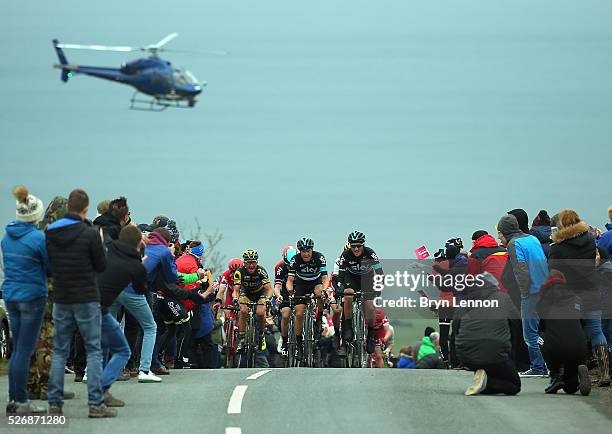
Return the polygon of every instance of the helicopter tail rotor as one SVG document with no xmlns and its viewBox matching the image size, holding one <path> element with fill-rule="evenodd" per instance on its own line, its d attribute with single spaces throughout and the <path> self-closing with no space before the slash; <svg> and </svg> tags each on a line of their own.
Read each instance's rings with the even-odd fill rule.
<svg viewBox="0 0 612 434">
<path fill-rule="evenodd" d="M 68 64 L 67 59 L 62 49 L 59 45 L 59 41 L 54 38 L 53 43 L 57 55 L 60 62 L 60 67 Z M 61 67 L 61 81 L 66 82 L 73 74 L 71 69 Z"/>
</svg>

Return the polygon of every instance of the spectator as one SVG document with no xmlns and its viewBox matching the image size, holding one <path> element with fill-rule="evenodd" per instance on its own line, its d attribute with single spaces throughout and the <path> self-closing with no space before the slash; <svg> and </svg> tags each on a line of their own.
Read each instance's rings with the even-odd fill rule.
<svg viewBox="0 0 612 434">
<path fill-rule="evenodd" d="M 89 417 L 113 417 L 117 414 L 115 410 L 107 407 L 104 403 L 101 385 L 102 364 L 101 345 L 101 322 L 100 299 L 97 284 L 97 273 L 104 271 L 107 262 L 100 235 L 86 218 L 89 208 L 89 197 L 85 191 L 77 189 L 70 193 L 67 206 L 68 212 L 63 218 L 48 226 L 46 233 L 46 243 L 50 261 L 54 274 L 54 295 L 53 318 L 55 327 L 54 334 L 54 346 L 48 393 L 50 415 L 62 415 L 65 367 L 70 348 L 70 342 L 77 327 L 84 341 L 87 353 Z"/>
<path fill-rule="evenodd" d="M 540 243 L 536 238 L 521 231 L 518 220 L 514 215 L 510 214 L 501 218 L 498 224 L 498 236 L 503 245 L 508 249 L 508 259 L 503 275 L 510 274 L 520 294 L 520 301 L 523 337 L 528 349 L 530 361 L 530 369 L 521 373 L 522 377 L 547 375 L 547 370 L 538 344 L 539 334 L 539 319 L 537 315 L 536 307 L 539 297 L 539 289 L 544 282 L 548 273 L 545 256 Z"/>
<path fill-rule="evenodd" d="M 409 346 L 400 349 L 399 359 L 398 359 L 396 367 L 400 369 L 411 369 L 415 368 L 415 365 L 413 353 L 413 348 Z"/>
<path fill-rule="evenodd" d="M 502 275 L 508 258 L 506 248 L 500 247 L 495 238 L 483 230 L 474 232 L 472 236 L 473 244 L 468 261 L 467 274 L 478 274 L 485 271 L 493 275 L 498 282 L 499 287 L 502 292 L 507 292 L 507 290 L 502 284 Z"/>
<path fill-rule="evenodd" d="M 103 200 L 98 203 L 97 208 L 98 216 L 107 213 L 109 210 L 110 202 L 112 201 L 108 200 Z"/>
<path fill-rule="evenodd" d="M 497 280 L 492 274 L 485 272 L 480 275 L 483 283 L 466 288 L 464 300 L 486 300 L 497 303 L 498 308 L 486 307 L 462 308 L 457 310 L 457 317 L 460 321 L 456 343 L 458 356 L 464 365 L 475 372 L 473 384 L 469 386 L 465 393 L 468 396 L 480 394 L 498 394 L 515 395 L 520 392 L 521 384 L 517 369 L 513 361 L 510 357 L 511 339 L 508 319 L 519 317 L 519 314 L 507 294 L 500 291 Z"/>
<path fill-rule="evenodd" d="M 155 346 L 157 326 L 147 299 L 145 295 L 136 292 L 132 284 L 129 284 L 118 296 L 109 309 L 115 317 L 121 305 L 131 314 L 135 317 L 143 331 L 138 378 L 139 383 L 158 383 L 163 380 L 151 371 L 151 364 Z M 158 273 L 163 273 L 164 280 L 171 283 L 175 283 L 177 279 L 176 268 L 172 253 L 168 246 L 170 235 L 166 229 L 157 227 L 149 236 L 145 251 L 145 260 L 143 264 L 147 272 L 147 284 L 148 288 L 154 288 Z"/>
<path fill-rule="evenodd" d="M 439 343 L 440 335 L 436 332 L 432 332 L 429 336 L 423 337 L 422 342 L 417 357 L 416 369 L 444 369 L 445 366 L 444 362 L 438 353 L 440 348 Z"/>
<path fill-rule="evenodd" d="M 441 306 L 438 312 L 440 327 L 441 354 L 447 364 L 454 368 L 461 368 L 460 363 L 456 356 L 454 340 L 455 334 L 455 328 L 459 325 L 454 322 L 453 316 L 454 314 L 454 299 L 461 297 L 461 291 L 457 291 L 454 286 L 438 286 L 441 292 L 439 298 L 448 302 L 448 306 Z M 434 263 L 432 270 L 444 276 L 448 275 L 453 276 L 453 283 L 457 278 L 457 276 L 466 274 L 467 270 L 467 255 L 462 251 L 463 245 L 461 238 L 451 238 L 445 242 L 445 257 L 448 262 L 448 269 L 445 269 L 441 263 Z"/>
<path fill-rule="evenodd" d="M 606 338 L 603 334 L 601 324 L 602 310 L 601 296 L 599 290 L 599 281 L 596 266 L 596 250 L 595 239 L 589 231 L 589 226 L 578 215 L 575 211 L 567 209 L 562 211 L 558 215 L 557 222 L 558 231 L 552 234 L 553 243 L 550 250 L 549 265 L 550 269 L 560 271 L 565 277 L 567 287 L 575 293 L 580 299 L 580 308 L 585 324 L 585 328 L 597 356 L 600 377 L 599 386 L 604 387 L 610 384 L 609 364 Z"/>
<path fill-rule="evenodd" d="M 126 197 L 120 197 L 109 202 L 108 209 L 105 213 L 103 213 L 94 220 L 94 225 L 101 227 L 103 230 L 105 238 L 105 243 L 108 243 L 112 240 L 117 240 L 122 227 L 130 223 L 130 213 Z"/>
<path fill-rule="evenodd" d="M 105 404 L 110 407 L 121 407 L 125 405 L 123 401 L 116 398 L 111 394 L 110 389 L 123 370 L 130 357 L 131 352 L 126 338 L 114 316 L 109 312 L 109 308 L 127 285 L 131 283 L 136 293 L 145 294 L 147 274 L 140 257 L 140 248 L 143 242 L 141 232 L 136 226 L 125 226 L 120 232 L 118 240 L 113 240 L 108 247 L 106 270 L 99 277 L 102 313 L 101 327 L 102 335 L 102 348 L 105 359 L 110 353 L 110 358 L 107 363 L 102 374 L 102 386 Z"/>
<path fill-rule="evenodd" d="M 546 210 L 540 210 L 538 214 L 535 218 L 532 223 L 532 227 L 529 233 L 537 238 L 540 242 L 546 257 L 549 256 L 551 240 L 551 219 L 548 214 Z"/>
<path fill-rule="evenodd" d="M 580 312 L 576 308 L 580 301 L 567 285 L 562 273 L 556 270 L 551 270 L 550 276 L 541 288 L 541 296 L 537 306 L 544 336 L 543 353 L 550 371 L 551 381 L 545 392 L 553 395 L 562 388 L 567 394 L 574 394 L 579 388 L 582 395 L 589 395 L 591 387 L 591 383 L 586 365 L 587 353 L 587 341 L 580 320 Z"/>
<path fill-rule="evenodd" d="M 517 220 L 518 225 L 521 232 L 525 234 L 529 234 L 529 221 L 528 216 L 525 210 L 521 209 L 513 209 L 506 214 L 510 215 L 514 215 Z"/>
<path fill-rule="evenodd" d="M 6 414 L 37 414 L 46 412 L 45 408 L 37 406 L 29 401 L 27 388 L 29 361 L 34 352 L 43 319 L 48 292 L 47 278 L 51 273 L 49 265 L 44 233 L 36 228 L 36 224 L 42 219 L 44 208 L 42 201 L 29 193 L 25 186 L 17 186 L 13 192 L 16 198 L 16 220 L 8 224 L 1 245 L 4 272 L 5 276 L 2 285 L 2 292 L 8 314 L 13 344 L 13 348 L 8 367 L 9 387 L 9 401 L 6 408 Z"/>
<path fill-rule="evenodd" d="M 612 263 L 608 255 L 608 250 L 602 247 L 597 247 L 596 263 L 598 268 L 598 273 L 600 277 L 600 289 L 602 300 L 602 330 L 608 344 L 608 357 L 609 371 L 612 375 L 612 364 L 610 361 L 612 358 Z"/>
<path fill-rule="evenodd" d="M 608 216 L 610 222 L 605 225 L 607 231 L 602 234 L 597 241 L 597 246 L 607 249 L 608 255 L 612 257 L 612 204 L 608 209 Z"/>
<path fill-rule="evenodd" d="M 413 352 L 414 355 L 418 355 L 423 341 L 423 338 L 417 340 L 414 347 Z M 423 337 L 428 337 L 431 333 L 435 332 L 435 329 L 429 326 L 427 326 L 424 331 Z"/>
</svg>

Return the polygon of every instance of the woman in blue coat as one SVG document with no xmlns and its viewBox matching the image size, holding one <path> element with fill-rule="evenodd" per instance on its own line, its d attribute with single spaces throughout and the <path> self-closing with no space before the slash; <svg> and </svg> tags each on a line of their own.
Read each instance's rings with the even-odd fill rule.
<svg viewBox="0 0 612 434">
<path fill-rule="evenodd" d="M 16 220 L 6 225 L 6 232 L 1 242 L 4 270 L 4 279 L 2 291 L 8 313 L 13 343 L 13 349 L 8 368 L 9 384 L 9 402 L 6 410 L 8 414 L 23 414 L 44 413 L 47 409 L 33 405 L 28 399 L 27 387 L 29 362 L 35 348 L 42 322 L 47 296 L 47 278 L 50 274 L 48 258 L 46 250 L 44 233 L 35 226 L 43 217 L 44 209 L 42 201 L 29 193 L 25 187 L 19 186 L 14 189 L 16 200 Z"/>
</svg>

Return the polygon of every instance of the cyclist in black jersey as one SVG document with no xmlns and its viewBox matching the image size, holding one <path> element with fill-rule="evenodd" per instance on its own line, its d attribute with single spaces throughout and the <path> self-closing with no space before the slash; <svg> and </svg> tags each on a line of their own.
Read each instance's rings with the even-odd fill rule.
<svg viewBox="0 0 612 434">
<path fill-rule="evenodd" d="M 300 252 L 291 259 L 289 266 L 289 273 L 286 285 L 289 293 L 296 297 L 300 297 L 312 293 L 319 297 L 317 301 L 318 308 L 317 315 L 315 322 L 315 338 L 318 339 L 321 333 L 323 308 L 322 292 L 329 287 L 329 279 L 325 257 L 319 252 L 313 250 L 314 242 L 311 238 L 303 237 L 297 243 L 297 247 Z M 294 323 L 296 338 L 296 358 L 301 359 L 303 352 L 303 341 L 302 332 L 304 317 L 306 310 L 305 300 L 298 300 L 295 309 L 296 318 Z"/>
<path fill-rule="evenodd" d="M 243 253 L 244 266 L 237 269 L 234 274 L 234 289 L 233 296 L 234 304 L 239 303 L 240 309 L 238 321 L 239 339 L 237 350 L 241 350 L 244 346 L 246 322 L 246 318 L 249 313 L 249 306 L 243 303 L 253 302 L 257 302 L 256 313 L 257 317 L 260 341 L 260 349 L 263 344 L 265 338 L 264 334 L 265 330 L 265 318 L 267 303 L 271 297 L 272 293 L 272 287 L 267 272 L 262 266 L 258 265 L 258 253 L 254 250 L 248 250 Z"/>
<path fill-rule="evenodd" d="M 339 264 L 339 283 L 344 305 L 344 318 L 342 326 L 343 339 L 351 342 L 354 338 L 352 315 L 352 304 L 353 298 L 351 294 L 362 292 L 362 306 L 368 326 L 368 334 L 366 344 L 367 352 L 371 354 L 375 349 L 374 323 L 375 315 L 375 308 L 373 300 L 381 294 L 373 289 L 374 274 L 383 274 L 382 266 L 374 250 L 365 246 L 365 236 L 362 232 L 354 231 L 347 237 L 351 247 L 342 253 Z"/>
</svg>

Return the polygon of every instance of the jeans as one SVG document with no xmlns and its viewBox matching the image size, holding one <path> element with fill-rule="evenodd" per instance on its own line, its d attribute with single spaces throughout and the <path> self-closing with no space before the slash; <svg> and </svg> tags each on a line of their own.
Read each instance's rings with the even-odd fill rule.
<svg viewBox="0 0 612 434">
<path fill-rule="evenodd" d="M 156 326 L 151 309 L 145 296 L 146 295 L 129 292 L 123 290 L 109 309 L 113 316 L 116 316 L 121 304 L 130 314 L 135 317 L 143 331 L 143 337 L 141 349 L 139 370 L 145 372 L 150 370 L 153 352 L 155 344 L 156 334 Z"/>
<path fill-rule="evenodd" d="M 521 298 L 521 315 L 523 330 L 523 337 L 528 348 L 530 363 L 530 368 L 538 373 L 546 373 L 546 368 L 545 363 L 538 343 L 539 335 L 539 318 L 536 310 L 536 306 L 539 299 L 539 294 L 532 294 L 525 298 Z"/>
<path fill-rule="evenodd" d="M 607 347 L 607 341 L 605 336 L 602 330 L 602 320 L 601 322 L 602 310 L 592 311 L 586 312 L 585 323 L 585 331 L 591 342 L 594 347 L 601 343 Z"/>
<path fill-rule="evenodd" d="M 9 399 L 18 403 L 26 403 L 28 399 L 27 387 L 29 370 L 30 358 L 33 354 L 40 331 L 42 322 L 44 315 L 47 298 L 43 297 L 27 302 L 5 302 L 8 313 L 13 343 L 13 350 L 10 359 L 8 368 L 9 388 Z"/>
<path fill-rule="evenodd" d="M 82 337 L 87 355 L 87 373 L 88 401 L 89 405 L 100 405 L 103 401 L 101 384 L 102 368 L 101 335 L 101 313 L 99 301 L 87 303 L 67 304 L 55 303 L 53 307 L 54 333 L 54 345 L 48 391 L 48 399 L 50 404 L 62 406 L 63 402 L 64 381 L 66 361 L 70 352 L 70 345 L 77 327 Z"/>
<path fill-rule="evenodd" d="M 103 370 L 101 384 L 104 392 L 108 390 L 122 372 L 130 357 L 131 353 L 130 349 L 124 334 L 121 329 L 119 324 L 114 317 L 109 312 L 102 316 L 101 327 L 102 336 L 101 338 L 102 350 L 105 360 L 108 360 Z M 111 355 L 109 360 L 109 354 Z"/>
</svg>

